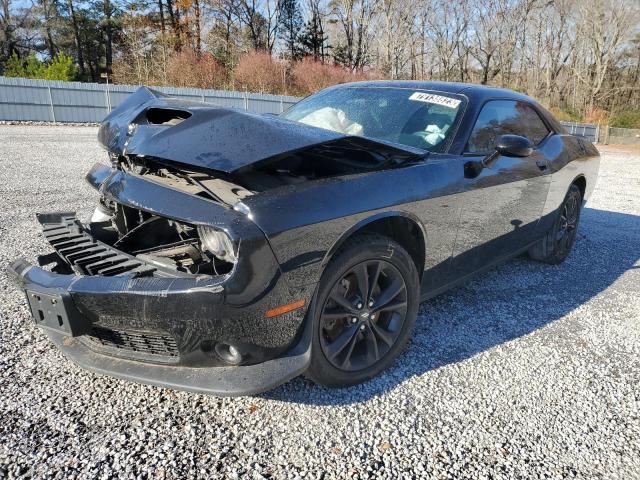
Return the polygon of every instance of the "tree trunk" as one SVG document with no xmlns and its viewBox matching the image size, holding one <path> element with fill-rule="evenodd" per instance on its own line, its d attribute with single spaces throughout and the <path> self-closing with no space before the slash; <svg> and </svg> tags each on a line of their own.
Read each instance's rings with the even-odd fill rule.
<svg viewBox="0 0 640 480">
<path fill-rule="evenodd" d="M 56 47 L 54 42 L 53 37 L 51 26 L 50 10 L 51 6 L 48 0 L 42 0 L 42 7 L 44 20 L 45 40 L 46 47 L 50 57 L 53 58 L 56 53 Z"/>
<path fill-rule="evenodd" d="M 10 17 L 9 4 L 10 0 L 0 0 L 0 4 L 2 5 L 2 17 L 3 21 L 0 24 L 1 29 L 4 39 L 4 44 L 0 43 L 0 61 L 7 59 L 11 56 L 13 48 L 12 46 L 11 15 Z"/>
<path fill-rule="evenodd" d="M 73 4 L 73 0 L 67 0 L 67 5 L 70 17 L 71 17 L 72 25 L 77 52 L 77 59 L 80 71 L 81 77 L 86 78 L 86 72 L 85 63 L 84 59 L 79 27 Z"/>
<path fill-rule="evenodd" d="M 195 45 L 195 49 L 198 56 L 201 54 L 201 15 L 200 4 L 199 0 L 194 0 L 195 22 L 196 34 Z"/>
<path fill-rule="evenodd" d="M 164 38 L 166 28 L 165 24 L 164 9 L 163 1 L 162 0 L 158 0 L 159 14 L 160 18 L 161 30 L 162 35 Z"/>
<path fill-rule="evenodd" d="M 112 6 L 110 0 L 104 0 L 103 4 L 104 8 L 105 22 L 105 65 L 107 74 L 111 73 L 111 69 L 113 60 L 113 36 L 112 13 Z"/>
<path fill-rule="evenodd" d="M 173 4 L 173 0 L 166 0 L 167 4 L 167 9 L 169 14 L 170 22 L 176 40 L 175 45 L 175 50 L 180 50 L 182 42 L 180 21 L 179 14 L 179 9 L 174 10 Z"/>
</svg>

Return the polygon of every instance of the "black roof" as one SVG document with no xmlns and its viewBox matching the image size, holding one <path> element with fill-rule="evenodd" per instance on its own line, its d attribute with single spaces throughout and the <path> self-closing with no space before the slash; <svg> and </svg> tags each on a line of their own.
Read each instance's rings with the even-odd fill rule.
<svg viewBox="0 0 640 480">
<path fill-rule="evenodd" d="M 377 88 L 403 88 L 439 91 L 448 93 L 459 94 L 463 94 L 471 100 L 476 101 L 488 98 L 509 98 L 525 100 L 535 102 L 532 98 L 520 93 L 507 89 L 478 84 L 454 82 L 428 81 L 394 80 L 373 80 L 340 84 L 329 88 L 334 89 L 354 87 Z"/>
</svg>

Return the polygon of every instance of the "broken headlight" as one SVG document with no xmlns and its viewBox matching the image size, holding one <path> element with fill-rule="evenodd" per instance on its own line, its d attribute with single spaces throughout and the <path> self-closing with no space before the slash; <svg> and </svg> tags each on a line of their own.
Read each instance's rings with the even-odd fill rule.
<svg viewBox="0 0 640 480">
<path fill-rule="evenodd" d="M 101 203 L 98 203 L 90 219 L 90 223 L 97 223 L 110 222 L 113 215 L 113 212 L 109 210 L 106 206 Z"/>
<path fill-rule="evenodd" d="M 208 226 L 198 226 L 197 229 L 202 245 L 202 249 L 212 254 L 219 259 L 232 263 L 237 263 L 237 257 L 232 240 L 230 238 L 224 231 L 218 230 Z"/>
</svg>

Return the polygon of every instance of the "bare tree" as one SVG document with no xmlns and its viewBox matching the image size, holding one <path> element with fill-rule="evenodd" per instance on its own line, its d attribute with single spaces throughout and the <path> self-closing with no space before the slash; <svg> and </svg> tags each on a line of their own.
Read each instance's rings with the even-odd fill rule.
<svg viewBox="0 0 640 480">
<path fill-rule="evenodd" d="M 589 107 L 593 108 L 603 96 L 607 95 L 602 89 L 606 77 L 623 43 L 629 40 L 638 21 L 638 8 L 628 1 L 620 0 L 595 0 L 588 2 L 580 3 L 578 11 L 580 24 L 579 33 L 586 45 L 586 51 L 592 64 L 588 76 L 578 78 L 590 89 Z"/>
<path fill-rule="evenodd" d="M 10 57 L 13 51 L 13 27 L 11 22 L 12 16 L 10 6 L 10 0 L 0 0 L 0 60 L 5 61 Z"/>
<path fill-rule="evenodd" d="M 425 29 L 424 34 L 433 47 L 433 53 L 436 66 L 438 79 L 448 81 L 455 79 L 463 81 L 464 77 L 464 70 L 461 66 L 459 54 L 466 49 L 465 43 L 469 20 L 467 2 L 460 0 L 449 1 L 445 0 L 432 0 L 430 4 L 429 15 L 425 16 Z"/>
<path fill-rule="evenodd" d="M 339 52 L 341 52 L 341 57 L 340 62 L 355 70 L 360 69 L 366 66 L 369 60 L 368 55 L 372 37 L 372 33 L 369 28 L 377 11 L 379 3 L 378 0 L 335 0 L 331 2 L 332 10 L 332 14 L 336 17 L 337 23 L 341 26 L 343 43 L 338 45 Z"/>
<path fill-rule="evenodd" d="M 240 21 L 247 27 L 251 41 L 253 50 L 265 50 L 272 54 L 277 38 L 279 4 L 279 0 L 240 0 L 237 6 L 236 14 Z"/>
<path fill-rule="evenodd" d="M 80 33 L 79 20 L 75 10 L 73 0 L 66 0 L 66 2 L 69 18 L 70 16 L 75 41 L 77 62 L 79 67 L 81 76 L 84 77 L 86 76 L 86 68 L 84 58 L 83 48 L 83 44 Z"/>
<path fill-rule="evenodd" d="M 95 78 L 113 62 L 119 69 L 118 77 L 137 82 L 169 83 L 175 72 L 193 60 L 199 75 L 181 76 L 180 83 L 193 76 L 201 85 L 208 72 L 215 72 L 217 86 L 224 77 L 230 86 L 242 57 L 244 72 L 274 67 L 267 56 L 292 58 L 286 69 L 276 69 L 283 92 L 293 80 L 308 86 L 298 89 L 307 93 L 310 85 L 325 85 L 327 75 L 334 79 L 365 78 L 373 74 L 388 78 L 472 82 L 510 87 L 531 94 L 563 116 L 578 119 L 596 111 L 600 116 L 640 106 L 640 3 L 635 0 L 306 0 L 302 21 L 289 24 L 289 40 L 299 33 L 296 53 L 283 34 L 278 35 L 281 0 L 150 0 L 131 2 L 124 0 L 34 0 L 31 8 L 24 1 L 0 0 L 0 70 L 14 51 L 22 58 L 35 51 L 39 58 L 54 56 L 58 51 L 76 56 L 82 78 Z M 347 68 L 342 77 L 337 66 L 319 66 L 310 61 L 295 69 L 300 53 Z M 317 76 L 313 83 L 300 78 L 304 74 Z M 263 52 L 246 58 L 253 50 Z M 170 64 L 174 73 L 168 74 Z"/>
</svg>

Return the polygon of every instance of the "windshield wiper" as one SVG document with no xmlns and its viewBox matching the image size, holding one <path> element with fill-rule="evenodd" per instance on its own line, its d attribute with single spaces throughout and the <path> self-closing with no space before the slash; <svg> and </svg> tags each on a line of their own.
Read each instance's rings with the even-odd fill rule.
<svg viewBox="0 0 640 480">
<path fill-rule="evenodd" d="M 403 156 L 399 158 L 398 156 L 391 156 L 379 164 L 376 168 L 381 170 L 393 167 L 398 167 L 405 164 L 419 161 L 423 160 L 429 153 L 424 154 L 426 155 L 418 155 L 418 154 L 411 156 Z"/>
</svg>

